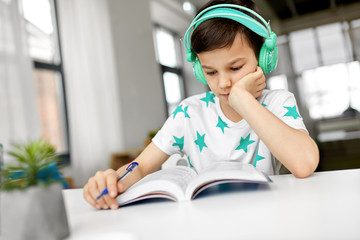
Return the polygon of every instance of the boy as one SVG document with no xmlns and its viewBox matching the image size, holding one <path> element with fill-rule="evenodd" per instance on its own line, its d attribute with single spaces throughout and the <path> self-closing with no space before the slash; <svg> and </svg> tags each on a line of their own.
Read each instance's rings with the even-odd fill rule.
<svg viewBox="0 0 360 240">
<path fill-rule="evenodd" d="M 265 77 L 263 71 L 269 72 L 276 66 L 276 35 L 270 31 L 268 26 L 261 27 L 261 22 L 257 16 L 255 4 L 250 0 L 218 0 L 209 2 L 202 8 L 185 35 L 185 44 L 188 60 L 194 62 L 195 76 L 202 82 L 209 85 L 211 91 L 185 99 L 169 118 L 150 144 L 136 159 L 140 166 L 129 177 L 120 182 L 116 181 L 119 175 L 124 172 L 125 165 L 116 171 L 110 169 L 97 172 L 84 187 L 84 199 L 98 209 L 118 209 L 115 197 L 145 176 L 157 170 L 171 154 L 178 153 L 186 155 L 191 167 L 199 172 L 211 162 L 223 160 L 234 160 L 252 164 L 269 174 L 277 174 L 282 164 L 294 175 L 301 178 L 311 175 L 318 165 L 319 155 L 317 146 L 308 134 L 297 109 L 295 98 L 291 93 L 282 90 L 274 91 L 265 90 Z M 110 193 L 98 201 L 94 200 L 106 186 Z M 239 15 L 234 21 L 232 15 Z M 266 53 L 262 53 L 264 45 Z"/>
</svg>

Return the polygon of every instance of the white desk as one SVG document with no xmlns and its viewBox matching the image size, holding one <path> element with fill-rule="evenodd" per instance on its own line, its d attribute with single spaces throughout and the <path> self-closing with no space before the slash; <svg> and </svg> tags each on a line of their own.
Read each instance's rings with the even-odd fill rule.
<svg viewBox="0 0 360 240">
<path fill-rule="evenodd" d="M 304 240 L 313 239 L 360 239 L 360 169 L 339 171 L 319 172 L 306 179 L 297 179 L 291 175 L 271 176 L 274 182 L 267 187 L 261 187 L 254 189 L 236 190 L 220 194 L 201 196 L 192 201 L 178 203 L 170 201 L 156 201 L 126 206 L 114 211 L 110 210 L 95 210 L 82 199 L 82 189 L 68 190 L 63 190 L 71 234 L 70 239 L 112 239 L 136 239 L 143 240 L 148 239 L 165 240 L 180 239 L 222 239 L 300 239 Z"/>
</svg>

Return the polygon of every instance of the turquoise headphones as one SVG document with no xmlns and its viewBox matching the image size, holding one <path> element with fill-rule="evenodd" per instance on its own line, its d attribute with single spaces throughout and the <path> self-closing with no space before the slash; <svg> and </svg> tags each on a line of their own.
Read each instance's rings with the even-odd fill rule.
<svg viewBox="0 0 360 240">
<path fill-rule="evenodd" d="M 272 71 L 276 68 L 278 56 L 278 49 L 276 45 L 277 37 L 275 33 L 271 31 L 270 25 L 257 13 L 252 10 L 242 6 L 231 4 L 221 4 L 212 6 L 205 9 L 196 16 L 187 30 L 184 37 L 184 44 L 186 51 L 186 60 L 194 63 L 193 67 L 195 76 L 202 84 L 207 84 L 205 76 L 200 63 L 195 53 L 192 49 L 190 39 L 192 33 L 198 25 L 207 20 L 214 18 L 225 18 L 233 20 L 243 25 L 257 34 L 265 38 L 265 41 L 260 50 L 258 65 L 262 69 L 264 73 L 268 73 Z M 256 16 L 261 22 L 261 23 L 243 12 L 236 10 L 238 9 L 243 10 Z"/>
</svg>

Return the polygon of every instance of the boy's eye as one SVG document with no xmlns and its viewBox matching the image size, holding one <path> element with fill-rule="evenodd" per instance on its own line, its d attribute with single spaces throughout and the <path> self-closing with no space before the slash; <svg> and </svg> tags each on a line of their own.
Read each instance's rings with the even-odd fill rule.
<svg viewBox="0 0 360 240">
<path fill-rule="evenodd" d="M 241 69 L 243 67 L 241 66 L 237 67 L 231 67 L 232 72 L 233 71 L 237 71 Z"/>
<path fill-rule="evenodd" d="M 206 74 L 211 76 L 216 74 L 216 71 L 207 71 Z"/>
</svg>

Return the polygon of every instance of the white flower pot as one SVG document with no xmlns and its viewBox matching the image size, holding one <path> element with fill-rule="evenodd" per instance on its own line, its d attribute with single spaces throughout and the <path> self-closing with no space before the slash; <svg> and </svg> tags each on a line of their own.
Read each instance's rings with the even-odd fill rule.
<svg viewBox="0 0 360 240">
<path fill-rule="evenodd" d="M 9 192 L 1 192 L 1 239 L 18 240 L 22 239 L 31 240 L 53 240 L 63 239 L 69 236 L 69 230 L 64 202 L 62 194 L 62 184 L 53 184 L 48 187 L 39 186 L 31 187 L 25 190 L 17 190 Z"/>
</svg>

